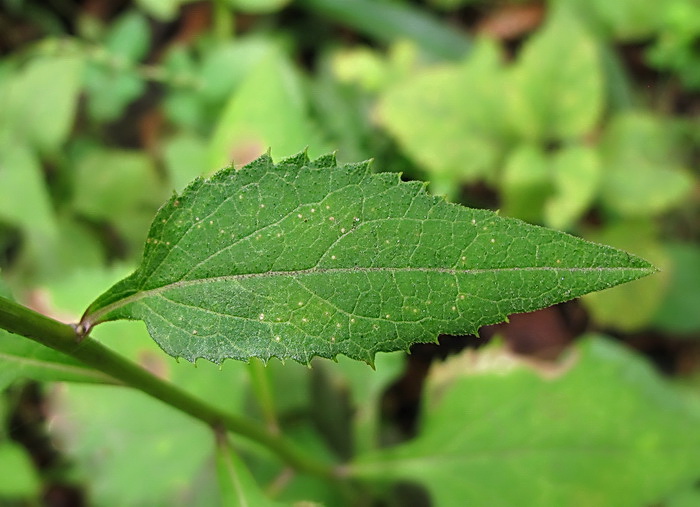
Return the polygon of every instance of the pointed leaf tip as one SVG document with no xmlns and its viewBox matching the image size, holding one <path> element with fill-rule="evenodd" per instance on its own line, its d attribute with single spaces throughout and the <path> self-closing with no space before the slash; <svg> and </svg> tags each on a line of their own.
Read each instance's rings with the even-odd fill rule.
<svg viewBox="0 0 700 507">
<path fill-rule="evenodd" d="M 654 268 L 645 261 L 621 251 L 485 211 L 466 208 L 427 194 L 422 183 L 402 182 L 397 174 L 372 174 L 368 162 L 337 166 L 333 154 L 309 162 L 306 151 L 275 165 L 268 153 L 237 171 L 226 169 L 209 179 L 197 180 L 159 211 L 150 230 L 141 267 L 93 302 L 82 321 L 87 325 L 120 318 L 144 320 L 151 335 L 167 353 L 193 361 L 200 357 L 219 363 L 226 358 L 291 358 L 305 365 L 315 356 L 330 358 L 341 354 L 373 364 L 375 352 L 408 349 L 412 343 L 434 341 L 439 334 L 468 334 L 483 325 L 502 321 L 511 313 L 530 311 L 650 274 Z"/>
</svg>

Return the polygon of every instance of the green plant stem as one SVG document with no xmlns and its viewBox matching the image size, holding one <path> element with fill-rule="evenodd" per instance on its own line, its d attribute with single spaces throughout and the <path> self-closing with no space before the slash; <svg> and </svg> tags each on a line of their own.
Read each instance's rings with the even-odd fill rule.
<svg viewBox="0 0 700 507">
<path fill-rule="evenodd" d="M 73 327 L 59 322 L 0 296 L 0 327 L 75 358 L 87 365 L 109 375 L 127 386 L 137 389 L 167 404 L 184 412 L 216 429 L 222 428 L 255 441 L 272 451 L 297 470 L 326 478 L 334 477 L 333 468 L 328 464 L 315 461 L 281 436 L 272 434 L 254 422 L 219 410 L 160 378 L 122 357 L 88 336 L 81 340 Z"/>
<path fill-rule="evenodd" d="M 269 430 L 274 434 L 279 433 L 279 426 L 274 402 L 274 398 L 267 368 L 259 358 L 251 358 L 249 365 L 249 371 L 252 387 L 259 405 L 261 409 Z"/>
<path fill-rule="evenodd" d="M 471 42 L 464 34 L 452 29 L 430 15 L 406 3 L 390 2 L 382 2 L 375 0 L 300 0 L 300 3 L 309 9 L 345 25 L 351 26 L 359 31 L 379 40 L 390 42 L 402 39 L 408 39 L 413 41 L 426 52 L 440 58 L 455 60 L 463 58 L 471 47 Z"/>
</svg>

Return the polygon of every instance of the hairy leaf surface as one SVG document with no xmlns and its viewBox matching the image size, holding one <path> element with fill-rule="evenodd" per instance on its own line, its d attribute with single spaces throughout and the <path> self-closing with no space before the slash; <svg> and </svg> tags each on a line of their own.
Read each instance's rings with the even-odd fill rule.
<svg viewBox="0 0 700 507">
<path fill-rule="evenodd" d="M 401 182 L 398 174 L 372 174 L 368 163 L 337 166 L 333 155 L 310 161 L 304 153 L 275 165 L 267 154 L 239 171 L 229 167 L 209 179 L 197 179 L 179 196 L 175 196 L 158 212 L 149 234 L 141 266 L 133 274 L 115 285 L 92 304 L 81 321 L 85 331 L 103 321 L 126 318 L 144 320 L 152 336 L 168 354 L 192 360 L 201 357 L 220 363 L 224 358 L 277 357 L 307 362 L 314 356 L 334 357 L 339 353 L 371 363 L 376 352 L 406 349 L 413 343 L 434 340 L 439 333 L 456 334 L 474 333 L 482 325 L 503 321 L 508 314 L 533 310 L 647 275 L 655 270 L 649 263 L 619 250 L 587 242 L 568 235 L 500 217 L 489 211 L 468 209 L 427 194 L 421 182 Z"/>
</svg>

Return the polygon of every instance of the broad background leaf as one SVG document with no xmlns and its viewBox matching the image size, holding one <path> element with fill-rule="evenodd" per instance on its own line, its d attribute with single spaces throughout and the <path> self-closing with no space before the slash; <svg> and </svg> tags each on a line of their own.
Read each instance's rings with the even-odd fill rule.
<svg viewBox="0 0 700 507">
<path fill-rule="evenodd" d="M 158 213 L 150 230 L 141 267 L 132 275 L 115 285 L 90 306 L 82 322 L 88 327 L 104 321 L 127 318 L 144 320 L 152 336 L 168 354 L 193 360 L 200 357 L 219 362 L 226 358 L 277 357 L 307 362 L 314 356 L 331 357 L 341 354 L 371 363 L 376 352 L 406 349 L 413 343 L 434 340 L 439 333 L 457 334 L 474 333 L 480 326 L 504 320 L 511 313 L 530 311 L 650 274 L 654 269 L 646 262 L 627 253 L 484 211 L 465 208 L 428 195 L 420 182 L 401 183 L 397 174 L 370 174 L 368 164 L 337 166 L 333 157 L 324 157 L 312 163 L 304 153 L 275 165 L 267 155 L 239 171 L 229 168 L 206 180 L 197 180 L 179 196 L 174 196 Z"/>
<path fill-rule="evenodd" d="M 419 437 L 408 443 L 360 457 L 350 468 L 356 475 L 375 480 L 414 480 L 427 488 L 437 506 L 483 505 L 566 506 L 610 504 L 633 507 L 652 504 L 696 480 L 700 466 L 700 437 L 694 429 L 700 421 L 700 412 L 638 357 L 607 339 L 591 336 L 557 369 L 537 371 L 496 348 L 454 357 L 431 371 Z"/>
</svg>

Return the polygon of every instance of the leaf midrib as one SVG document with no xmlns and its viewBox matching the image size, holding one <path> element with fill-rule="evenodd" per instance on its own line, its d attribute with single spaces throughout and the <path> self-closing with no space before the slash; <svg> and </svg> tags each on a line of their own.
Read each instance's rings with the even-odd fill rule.
<svg viewBox="0 0 700 507">
<path fill-rule="evenodd" d="M 654 272 L 654 267 L 626 267 L 622 266 L 610 267 L 583 267 L 527 266 L 525 267 L 490 268 L 471 268 L 467 269 L 415 267 L 370 267 L 314 268 L 285 271 L 270 271 L 255 273 L 246 273 L 176 281 L 153 289 L 139 291 L 127 297 L 114 302 L 84 316 L 81 322 L 85 329 L 89 329 L 102 322 L 102 318 L 106 316 L 113 311 L 144 298 L 162 293 L 173 289 L 223 281 L 238 281 L 253 278 L 265 278 L 279 276 L 291 277 L 324 274 L 385 272 L 391 273 L 406 272 L 443 273 L 454 275 L 492 273 L 490 272 L 514 272 L 551 271 L 572 273 L 577 272 L 609 272 L 622 271 L 646 273 L 650 274 Z"/>
</svg>

